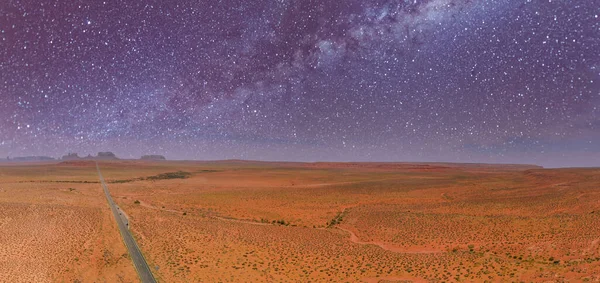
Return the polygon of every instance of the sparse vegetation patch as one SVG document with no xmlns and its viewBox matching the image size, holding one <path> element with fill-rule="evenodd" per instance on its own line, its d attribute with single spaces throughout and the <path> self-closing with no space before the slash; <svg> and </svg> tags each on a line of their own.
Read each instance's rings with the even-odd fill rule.
<svg viewBox="0 0 600 283">
<path fill-rule="evenodd" d="M 334 218 L 327 222 L 327 228 L 331 228 L 338 224 L 342 222 L 344 217 L 346 213 L 346 210 L 343 211 L 338 213 Z"/>
<path fill-rule="evenodd" d="M 190 177 L 192 173 L 181 171 L 176 171 L 178 172 L 174 172 L 164 173 L 154 176 L 147 177 L 146 180 L 155 180 L 174 179 L 185 179 Z"/>
</svg>

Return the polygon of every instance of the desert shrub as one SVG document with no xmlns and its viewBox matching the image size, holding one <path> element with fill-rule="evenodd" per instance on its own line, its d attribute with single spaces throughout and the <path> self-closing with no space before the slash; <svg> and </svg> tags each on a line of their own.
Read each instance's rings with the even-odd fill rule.
<svg viewBox="0 0 600 283">
<path fill-rule="evenodd" d="M 173 179 L 185 179 L 190 177 L 191 175 L 191 173 L 182 171 L 179 171 L 175 172 L 163 173 L 155 176 L 151 176 L 146 178 L 148 180 L 154 180 Z"/>
<path fill-rule="evenodd" d="M 109 183 L 113 183 L 117 184 L 122 183 L 126 183 L 135 181 L 138 179 L 127 179 L 123 180 L 114 180 L 109 182 Z"/>
<path fill-rule="evenodd" d="M 339 212 L 332 220 L 326 223 L 326 225 L 329 229 L 330 228 L 342 222 L 343 218 L 345 214 L 345 211 L 341 212 Z"/>
</svg>

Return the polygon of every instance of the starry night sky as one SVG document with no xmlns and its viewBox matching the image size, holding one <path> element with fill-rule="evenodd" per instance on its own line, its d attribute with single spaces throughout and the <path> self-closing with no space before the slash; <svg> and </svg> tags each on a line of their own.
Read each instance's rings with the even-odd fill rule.
<svg viewBox="0 0 600 283">
<path fill-rule="evenodd" d="M 82 155 L 109 150 L 126 159 L 144 154 L 163 154 L 171 159 L 223 159 L 367 161 L 427 161 L 531 163 L 547 166 L 600 166 L 600 5 L 595 1 L 523 0 L 467 1 L 454 0 L 368 1 L 358 0 L 154 1 L 5 0 L 0 2 L 0 156 L 47 155 L 58 157 L 73 151 Z"/>
</svg>

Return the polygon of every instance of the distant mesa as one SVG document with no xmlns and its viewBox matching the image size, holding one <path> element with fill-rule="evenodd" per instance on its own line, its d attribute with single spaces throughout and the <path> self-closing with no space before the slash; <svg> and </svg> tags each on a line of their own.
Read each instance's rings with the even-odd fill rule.
<svg viewBox="0 0 600 283">
<path fill-rule="evenodd" d="M 107 160 L 111 160 L 118 159 L 114 153 L 110 152 L 98 152 L 98 154 L 96 158 L 97 159 Z"/>
<path fill-rule="evenodd" d="M 89 153 L 88 156 L 82 158 L 76 153 L 69 153 L 61 158 L 65 161 L 74 160 L 115 160 L 119 159 L 114 153 L 110 152 L 98 152 L 97 156 L 93 156 Z"/>
<path fill-rule="evenodd" d="M 0 162 L 29 162 L 52 161 L 75 161 L 98 160 L 121 160 L 112 152 L 106 151 L 108 152 L 98 152 L 96 156 L 89 154 L 86 156 L 81 156 L 77 153 L 71 152 L 57 159 L 52 157 L 44 156 L 36 156 L 12 157 L 0 158 Z M 155 161 L 166 160 L 165 156 L 161 155 L 144 155 L 139 159 L 142 160 Z"/>
<path fill-rule="evenodd" d="M 9 159 L 9 160 L 17 162 L 26 162 L 45 161 L 52 161 L 56 159 L 51 157 L 45 156 L 27 156 L 25 157 L 14 157 L 13 159 Z"/>
<path fill-rule="evenodd" d="M 141 158 L 141 160 L 166 160 L 166 158 L 164 156 L 160 155 L 143 155 Z"/>
</svg>

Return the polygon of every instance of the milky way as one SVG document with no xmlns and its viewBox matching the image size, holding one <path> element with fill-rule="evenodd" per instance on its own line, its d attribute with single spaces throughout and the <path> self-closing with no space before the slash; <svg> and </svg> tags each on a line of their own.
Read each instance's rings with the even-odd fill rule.
<svg viewBox="0 0 600 283">
<path fill-rule="evenodd" d="M 109 150 L 126 159 L 144 154 L 163 154 L 172 159 L 223 159 L 369 161 L 432 161 L 533 163 L 548 166 L 600 166 L 600 5 L 591 0 L 579 1 L 455 1 L 451 0 L 411 1 L 319 1 L 315 0 L 241 1 L 4 1 L 0 5 L 0 156 L 37 155 L 60 156 L 68 152 L 90 153 Z"/>
</svg>

